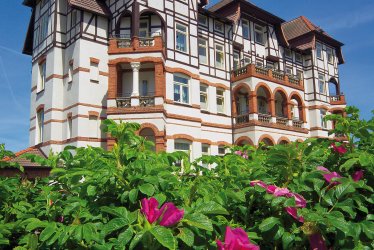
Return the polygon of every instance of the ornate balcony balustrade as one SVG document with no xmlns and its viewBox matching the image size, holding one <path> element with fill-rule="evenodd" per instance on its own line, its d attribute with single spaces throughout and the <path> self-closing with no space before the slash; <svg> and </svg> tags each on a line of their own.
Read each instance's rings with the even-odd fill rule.
<svg viewBox="0 0 374 250">
<path fill-rule="evenodd" d="M 345 95 L 343 94 L 339 94 L 341 95 L 331 96 L 330 97 L 330 104 L 333 105 L 344 105 L 346 104 Z"/>
<path fill-rule="evenodd" d="M 144 107 L 154 106 L 155 104 L 155 97 L 153 96 L 143 96 L 139 97 L 139 106 Z"/>
<path fill-rule="evenodd" d="M 236 124 L 241 124 L 250 122 L 249 121 L 249 114 L 241 114 L 243 115 L 238 115 L 235 119 Z"/>
<path fill-rule="evenodd" d="M 236 82 L 244 79 L 250 77 L 256 77 L 265 80 L 277 83 L 283 85 L 301 90 L 304 90 L 304 86 L 303 81 L 300 77 L 292 75 L 285 74 L 284 72 L 271 69 L 256 65 L 252 64 L 245 65 L 246 66 L 233 70 L 231 76 L 231 81 Z"/>
<path fill-rule="evenodd" d="M 283 126 L 287 126 L 288 120 L 287 118 L 283 117 L 276 117 L 276 123 Z"/>
<path fill-rule="evenodd" d="M 260 121 L 262 123 L 270 123 L 271 121 L 271 115 L 267 114 L 258 114 L 258 121 Z"/>
<path fill-rule="evenodd" d="M 114 35 L 110 38 L 109 43 L 109 47 L 108 54 L 118 54 L 136 52 L 164 52 L 164 42 L 162 37 L 159 33 L 150 37 L 130 37 L 127 35 Z"/>
<path fill-rule="evenodd" d="M 292 126 L 298 128 L 302 128 L 303 122 L 304 121 L 297 120 L 293 120 L 292 122 Z"/>
<path fill-rule="evenodd" d="M 119 108 L 131 108 L 131 97 L 117 97 L 116 101 L 118 109 Z"/>
</svg>

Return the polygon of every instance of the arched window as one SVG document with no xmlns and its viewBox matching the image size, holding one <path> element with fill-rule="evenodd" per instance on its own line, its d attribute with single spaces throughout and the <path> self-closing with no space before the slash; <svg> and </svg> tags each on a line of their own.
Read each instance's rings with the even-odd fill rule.
<svg viewBox="0 0 374 250">
<path fill-rule="evenodd" d="M 257 91 L 257 99 L 258 113 L 261 114 L 270 114 L 270 109 L 269 104 L 270 104 L 269 100 L 270 98 L 270 94 L 264 87 L 260 87 Z"/>
<path fill-rule="evenodd" d="M 328 83 L 329 92 L 329 96 L 335 97 L 333 96 L 339 96 L 340 94 L 339 86 L 338 83 L 335 78 L 331 78 Z"/>
<path fill-rule="evenodd" d="M 147 140 L 153 142 L 155 145 L 156 141 L 155 134 L 153 130 L 150 128 L 145 128 L 140 131 L 139 135 L 143 137 Z M 155 146 L 153 146 L 152 150 L 155 151 Z"/>
<path fill-rule="evenodd" d="M 276 116 L 279 117 L 287 117 L 287 99 L 283 92 L 277 91 L 275 95 L 275 106 Z"/>
</svg>

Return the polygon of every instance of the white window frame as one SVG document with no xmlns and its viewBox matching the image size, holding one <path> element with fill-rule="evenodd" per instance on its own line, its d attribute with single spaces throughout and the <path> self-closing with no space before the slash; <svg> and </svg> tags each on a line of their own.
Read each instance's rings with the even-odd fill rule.
<svg viewBox="0 0 374 250">
<path fill-rule="evenodd" d="M 198 24 L 202 26 L 207 27 L 208 25 L 208 17 L 204 15 L 200 14 L 198 16 Z M 204 22 L 201 21 L 205 20 L 204 21 Z"/>
<path fill-rule="evenodd" d="M 323 60 L 323 47 L 321 43 L 316 43 L 316 55 L 317 59 L 319 59 Z"/>
<path fill-rule="evenodd" d="M 250 22 L 248 20 L 242 19 L 242 32 L 243 38 L 248 39 L 249 41 L 250 37 Z M 247 35 L 245 35 L 245 31 L 244 33 L 245 29 L 247 31 Z"/>
<path fill-rule="evenodd" d="M 177 152 L 184 152 L 188 154 L 190 159 L 191 159 L 192 155 L 192 142 L 188 140 L 182 139 L 178 139 L 174 140 L 174 151 Z M 179 144 L 179 146 L 180 146 L 184 144 L 184 146 L 188 145 L 188 149 L 181 148 L 177 149 L 177 145 Z M 183 166 L 183 159 L 181 162 L 177 162 L 177 165 L 179 165 Z"/>
<path fill-rule="evenodd" d="M 320 94 L 326 94 L 326 85 L 325 76 L 322 74 L 318 74 L 318 90 Z"/>
<path fill-rule="evenodd" d="M 293 75 L 293 67 L 289 66 L 286 66 L 285 71 L 287 75 Z"/>
<path fill-rule="evenodd" d="M 251 64 L 251 58 L 248 56 L 244 56 L 243 62 L 243 66 L 245 66 Z"/>
<path fill-rule="evenodd" d="M 215 44 L 215 64 L 216 68 L 223 69 L 225 68 L 225 54 L 224 45 L 220 44 Z M 222 54 L 222 62 L 221 62 L 217 60 L 220 57 L 217 57 L 218 52 L 219 53 Z M 222 49 L 218 49 L 219 46 Z"/>
<path fill-rule="evenodd" d="M 201 64 L 208 65 L 208 40 L 204 38 L 199 38 L 198 41 L 199 60 L 200 65 Z M 200 54 L 200 48 L 206 49 L 205 50 L 205 57 Z"/>
<path fill-rule="evenodd" d="M 37 94 L 45 89 L 46 77 L 46 60 L 43 61 L 43 62 L 38 65 L 38 69 L 39 73 L 37 85 Z"/>
<path fill-rule="evenodd" d="M 217 109 L 217 113 L 224 114 L 225 114 L 225 90 L 221 88 L 217 88 L 216 91 L 216 99 Z M 222 108 L 221 110 L 219 107 L 219 100 L 220 101 L 222 101 L 222 105 L 221 104 L 220 106 L 222 106 Z M 222 94 L 218 93 L 222 91 Z"/>
<path fill-rule="evenodd" d="M 36 135 L 36 144 L 42 143 L 44 138 L 44 109 L 39 109 L 41 110 L 37 111 L 36 126 L 37 124 Z"/>
<path fill-rule="evenodd" d="M 175 48 L 176 50 L 181 52 L 188 53 L 189 51 L 189 43 L 188 39 L 189 35 L 188 26 L 181 23 L 176 23 L 175 26 Z M 185 37 L 184 44 L 185 42 L 184 49 L 180 46 L 179 48 L 178 45 L 178 38 L 177 40 L 178 34 L 180 34 L 184 36 Z M 183 27 L 185 30 L 178 29 L 178 27 Z"/>
<path fill-rule="evenodd" d="M 208 96 L 209 86 L 204 84 L 200 84 L 200 106 L 201 110 L 208 110 L 209 102 Z M 205 102 L 204 102 L 201 102 L 203 96 L 205 98 Z M 205 103 L 205 107 L 204 108 L 204 103 Z M 204 89 L 205 87 L 205 91 Z"/>
<path fill-rule="evenodd" d="M 240 68 L 241 67 L 240 62 L 241 61 L 240 58 L 240 51 L 234 50 L 233 55 L 233 68 L 236 69 Z"/>
<path fill-rule="evenodd" d="M 254 24 L 254 39 L 256 43 L 263 45 L 265 45 L 266 41 L 265 40 L 265 27 L 258 24 Z M 260 36 L 262 41 L 260 41 L 258 39 Z"/>
<path fill-rule="evenodd" d="M 216 20 L 214 22 L 214 30 L 221 33 L 224 33 L 224 23 Z M 218 23 L 218 27 L 217 25 Z"/>
<path fill-rule="evenodd" d="M 264 67 L 264 65 L 262 61 L 256 60 L 256 64 L 254 64 L 258 67 Z"/>
<path fill-rule="evenodd" d="M 174 74 L 173 77 L 173 98 L 174 102 L 185 104 L 189 104 L 190 98 L 190 86 L 189 88 L 190 82 L 190 78 L 186 76 L 179 74 Z M 178 86 L 179 90 L 179 94 L 180 96 L 179 100 L 176 100 L 175 95 L 175 86 Z M 183 89 L 186 88 L 187 88 L 187 101 L 183 100 Z M 181 78 L 187 80 L 187 83 L 182 82 L 178 82 L 176 79 L 176 77 Z"/>
<path fill-rule="evenodd" d="M 292 59 L 292 51 L 289 49 L 285 48 L 284 50 L 284 54 L 285 58 Z"/>
<path fill-rule="evenodd" d="M 334 64 L 334 55 L 333 50 L 332 48 L 328 48 L 326 49 L 327 59 L 329 64 Z"/>
<path fill-rule="evenodd" d="M 39 32 L 40 32 L 39 37 L 39 43 L 40 43 L 44 40 L 45 40 L 48 35 L 49 27 L 49 13 L 47 12 L 46 11 L 40 19 Z"/>
<path fill-rule="evenodd" d="M 298 53 L 295 53 L 295 61 L 299 63 L 302 63 L 303 61 L 302 54 Z"/>
</svg>

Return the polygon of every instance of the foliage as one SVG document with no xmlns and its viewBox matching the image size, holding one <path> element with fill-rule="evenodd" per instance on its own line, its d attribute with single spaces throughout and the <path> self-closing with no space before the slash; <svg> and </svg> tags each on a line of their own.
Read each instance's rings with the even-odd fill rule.
<svg viewBox="0 0 374 250">
<path fill-rule="evenodd" d="M 224 239 L 226 228 L 241 228 L 247 233 L 251 243 L 258 245 L 263 249 L 309 249 L 309 238 L 320 235 L 327 246 L 337 249 L 369 249 L 373 247 L 374 232 L 373 199 L 373 133 L 374 120 L 364 121 L 359 119 L 357 109 L 348 108 L 346 117 L 331 116 L 326 119 L 337 120 L 333 133 L 342 134 L 348 138 L 348 143 L 343 145 L 348 150 L 344 155 L 336 152 L 328 139 L 310 139 L 305 142 L 257 148 L 250 146 L 234 147 L 224 156 L 204 156 L 190 164 L 188 155 L 182 152 L 168 153 L 154 153 L 152 143 L 135 134 L 140 125 L 132 123 L 116 123 L 110 120 L 104 122 L 105 130 L 118 140 L 111 151 L 91 147 L 83 148 L 68 147 L 58 154 L 51 154 L 46 161 L 32 155 L 28 158 L 53 167 L 51 177 L 32 181 L 15 178 L 0 178 L 0 246 L 19 249 L 217 249 L 216 240 Z M 166 225 L 160 222 L 167 211 L 160 206 L 172 201 L 174 210 L 184 217 Z M 318 170 L 317 166 L 322 166 L 342 177 L 326 180 L 325 175 L 331 173 Z M 360 181 L 351 177 L 358 170 L 364 170 L 364 176 Z M 142 208 L 152 196 L 158 201 L 146 209 Z M 154 221 L 148 222 L 152 212 L 158 213 Z M 249 184 L 257 180 L 262 181 L 264 186 Z M 291 216 L 290 209 L 297 212 L 298 220 Z M 306 201 L 306 205 L 299 206 L 300 196 Z M 5 149 L 1 147 L 0 152 L 2 157 Z"/>
</svg>

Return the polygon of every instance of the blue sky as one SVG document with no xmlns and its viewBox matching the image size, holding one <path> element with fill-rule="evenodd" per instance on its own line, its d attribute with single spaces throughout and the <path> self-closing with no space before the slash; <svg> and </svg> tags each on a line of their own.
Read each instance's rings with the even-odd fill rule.
<svg viewBox="0 0 374 250">
<path fill-rule="evenodd" d="M 252 0 L 252 2 L 270 12 L 279 16 L 285 20 L 289 20 L 301 15 L 307 16 L 313 22 L 324 29 L 338 40 L 342 41 L 345 45 L 343 48 L 346 64 L 340 66 L 340 75 L 341 89 L 345 93 L 349 104 L 359 107 L 362 112 L 362 116 L 367 119 L 370 117 L 370 112 L 374 107 L 374 34 L 373 30 L 374 24 L 374 0 L 368 0 L 351 1 L 331 0 Z M 5 143 L 8 149 L 17 151 L 28 147 L 28 139 L 31 79 L 31 57 L 21 54 L 31 10 L 21 4 L 22 0 L 3 1 L 0 10 L 0 60 L 0 104 L 1 108 L 0 125 L 0 143 Z M 218 1 L 210 1 L 213 3 Z"/>
</svg>

